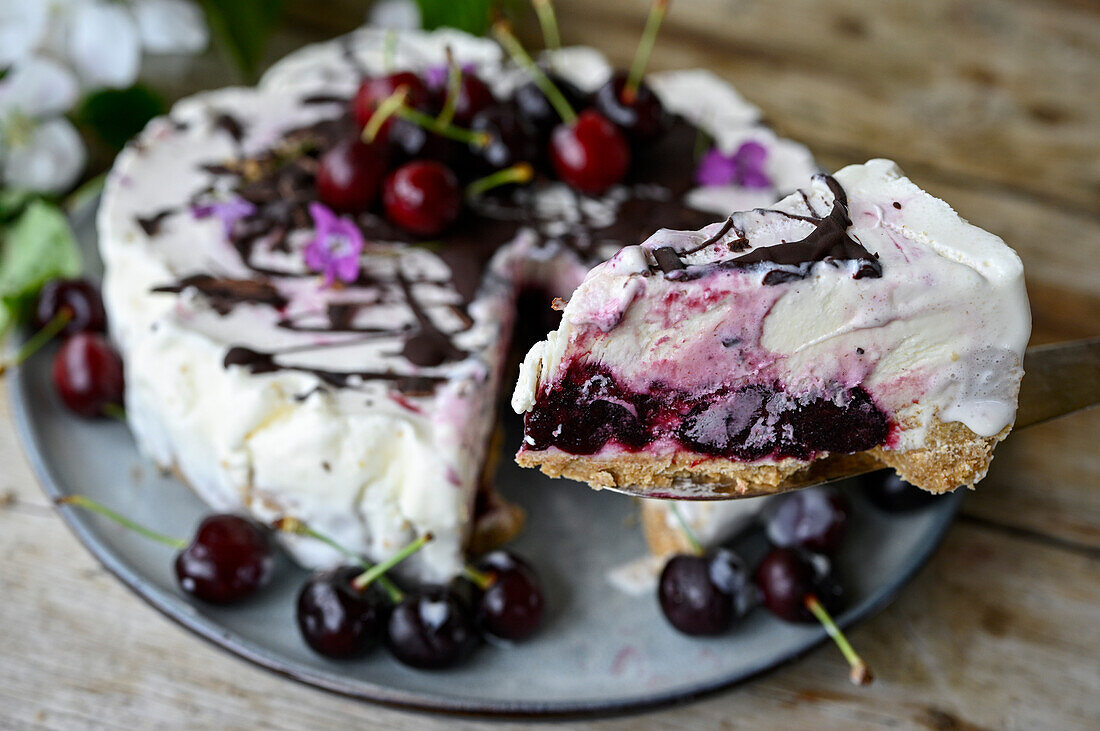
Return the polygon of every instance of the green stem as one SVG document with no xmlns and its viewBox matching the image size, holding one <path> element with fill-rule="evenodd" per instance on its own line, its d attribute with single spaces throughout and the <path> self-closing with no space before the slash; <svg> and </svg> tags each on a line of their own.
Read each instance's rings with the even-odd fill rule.
<svg viewBox="0 0 1100 731">
<path fill-rule="evenodd" d="M 433 533 L 425 533 L 389 558 L 371 567 L 352 581 L 353 586 L 360 591 L 364 590 L 374 581 L 385 575 L 387 571 L 393 568 L 434 539 Z"/>
<path fill-rule="evenodd" d="M 642 79 L 657 37 L 658 31 L 667 11 L 669 0 L 655 0 L 648 16 L 644 31 L 630 69 L 628 77 L 621 93 L 621 99 L 626 104 L 632 104 Z"/>
<path fill-rule="evenodd" d="M 494 582 L 494 577 L 488 573 L 477 570 L 473 566 L 466 564 L 463 569 L 463 576 L 469 580 L 477 586 L 483 591 L 489 588 Z"/>
<path fill-rule="evenodd" d="M 436 119 L 424 113 L 406 106 L 403 106 L 397 110 L 396 115 L 439 135 L 461 142 L 479 147 L 486 147 L 492 139 L 487 132 L 479 132 L 458 127 L 452 124 L 445 127 L 438 127 Z"/>
<path fill-rule="evenodd" d="M 512 183 L 523 184 L 530 182 L 534 175 L 534 168 L 528 162 L 521 162 L 507 168 L 502 169 L 484 177 L 478 179 L 469 183 L 466 189 L 466 195 L 468 200 L 477 198 L 490 190 L 499 186 Z"/>
<path fill-rule="evenodd" d="M 704 549 L 690 525 L 682 513 L 678 503 L 672 501 L 670 508 L 680 524 L 683 533 L 695 554 L 701 556 L 705 553 Z"/>
<path fill-rule="evenodd" d="M 366 570 L 371 570 L 374 566 L 359 554 L 347 548 L 330 537 L 314 529 L 299 519 L 291 517 L 284 517 L 277 520 L 272 524 L 273 528 L 279 531 L 312 538 L 325 544 L 354 561 Z M 389 596 L 392 602 L 396 604 L 403 599 L 403 594 L 398 586 L 383 574 L 377 578 L 377 582 Z"/>
<path fill-rule="evenodd" d="M 542 31 L 545 47 L 550 50 L 557 50 L 561 48 L 561 39 L 554 9 L 551 0 L 533 0 L 533 4 Z"/>
<path fill-rule="evenodd" d="M 372 144 L 386 121 L 403 107 L 408 91 L 408 86 L 401 85 L 391 95 L 381 102 L 372 114 L 367 124 L 363 129 L 361 138 L 365 143 Z"/>
<path fill-rule="evenodd" d="M 113 403 L 109 403 L 103 406 L 102 412 L 104 416 L 123 422 L 127 422 L 127 415 L 125 409 L 121 405 Z"/>
<path fill-rule="evenodd" d="M 449 45 L 446 50 L 446 55 L 448 72 L 447 81 L 447 92 L 444 104 L 435 122 L 437 128 L 446 128 L 452 124 L 461 90 L 462 70 L 456 62 Z"/>
<path fill-rule="evenodd" d="M 68 308 L 63 308 L 58 314 L 37 332 L 28 339 L 11 360 L 5 363 L 0 363 L 0 377 L 9 369 L 19 366 L 54 338 L 73 318 L 73 312 Z"/>
<path fill-rule="evenodd" d="M 804 601 L 806 607 L 818 620 L 825 628 L 851 666 L 850 678 L 853 684 L 860 685 L 869 685 L 873 680 L 873 675 L 869 667 L 852 647 L 829 613 L 813 594 L 808 594 Z"/>
<path fill-rule="evenodd" d="M 506 22 L 499 21 L 493 25 L 493 34 L 513 59 L 529 73 L 535 83 L 554 107 L 565 124 L 570 125 L 576 120 L 577 115 L 561 92 L 531 58 L 511 31 Z"/>
<path fill-rule="evenodd" d="M 170 537 L 151 530 L 129 519 L 99 503 L 89 498 L 79 495 L 75 495 L 59 498 L 56 502 L 60 505 L 68 505 L 86 509 L 104 516 L 145 537 L 181 551 L 188 546 L 188 542 L 183 540 Z"/>
</svg>

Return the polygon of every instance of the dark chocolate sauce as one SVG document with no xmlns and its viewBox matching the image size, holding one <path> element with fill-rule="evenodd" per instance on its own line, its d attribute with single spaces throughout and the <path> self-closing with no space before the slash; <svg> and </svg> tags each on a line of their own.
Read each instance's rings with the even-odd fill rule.
<svg viewBox="0 0 1100 731">
<path fill-rule="evenodd" d="M 584 264 L 593 265 L 601 259 L 601 249 L 610 242 L 617 246 L 639 243 L 661 227 L 696 229 L 713 221 L 714 216 L 686 207 L 682 197 L 693 187 L 694 147 L 698 129 L 679 118 L 660 141 L 637 154 L 631 175 L 625 183 L 626 200 L 604 200 L 599 205 L 613 206 L 616 214 L 609 226 L 580 221 L 562 235 L 551 236 L 538 233 L 549 221 L 539 216 L 531 193 L 552 182 L 541 178 L 531 186 L 501 195 L 490 195 L 475 203 L 442 239 L 425 243 L 392 226 L 382 216 L 368 212 L 355 217 L 367 241 L 406 242 L 404 246 L 431 246 L 450 268 L 449 280 L 443 282 L 397 276 L 388 280 L 365 270 L 353 287 L 363 291 L 362 299 L 330 306 L 323 321 L 283 319 L 278 326 L 295 331 L 355 334 L 362 338 L 391 338 L 403 343 L 396 353 L 418 367 L 434 367 L 466 358 L 469 354 L 455 344 L 454 337 L 474 325 L 465 309 L 486 283 L 486 268 L 494 253 L 524 230 L 534 231 L 545 245 L 554 242 L 575 252 Z M 238 195 L 255 206 L 256 212 L 235 222 L 228 235 L 242 262 L 255 275 L 253 280 L 234 280 L 199 274 L 159 288 L 155 291 L 179 293 L 190 286 L 207 299 L 218 313 L 225 314 L 244 304 L 286 307 L 274 281 L 316 275 L 276 270 L 256 263 L 254 254 L 261 249 L 287 250 L 290 233 L 313 228 L 307 206 L 316 199 L 315 176 L 319 154 L 356 131 L 348 114 L 287 132 L 270 150 L 246 161 L 209 161 L 200 168 L 215 178 L 229 177 Z M 248 367 L 253 373 L 267 373 L 290 368 L 310 372 L 332 385 L 346 386 L 353 375 L 366 380 L 387 380 L 406 393 L 426 393 L 446 379 L 410 377 L 386 373 L 341 373 L 292 367 L 278 362 L 276 353 L 261 353 L 240 347 L 230 349 L 224 364 Z M 436 324 L 415 295 L 416 285 L 440 285 L 455 292 L 460 302 L 451 308 L 461 324 L 457 330 L 446 332 Z M 364 328 L 354 325 L 359 311 L 381 303 L 407 305 L 416 320 L 416 327 Z M 213 123 L 240 143 L 245 133 L 244 123 L 229 114 L 218 113 Z M 346 99 L 320 94 L 300 101 L 304 104 L 348 103 Z M 199 203 L 213 183 L 190 203 Z M 347 344 L 342 338 L 333 345 Z"/>
<path fill-rule="evenodd" d="M 146 217 L 137 217 L 136 220 L 138 224 L 147 236 L 155 236 L 160 232 L 163 221 L 175 211 L 172 209 L 165 209 Z"/>
<path fill-rule="evenodd" d="M 745 254 L 723 263 L 724 266 L 743 268 L 756 265 L 775 265 L 800 268 L 796 271 L 774 269 L 764 276 L 764 284 L 770 285 L 807 277 L 815 263 L 826 262 L 856 261 L 860 264 L 853 278 L 881 277 L 882 269 L 878 259 L 848 233 L 848 229 L 852 224 L 847 208 L 847 196 L 842 186 L 833 177 L 826 175 L 824 179 L 834 196 L 833 207 L 828 215 L 815 221 L 815 228 L 802 240 L 757 248 Z"/>
</svg>

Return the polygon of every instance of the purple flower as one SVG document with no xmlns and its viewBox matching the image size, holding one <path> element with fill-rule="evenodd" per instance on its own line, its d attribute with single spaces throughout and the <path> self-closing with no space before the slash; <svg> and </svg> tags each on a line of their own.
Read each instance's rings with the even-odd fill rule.
<svg viewBox="0 0 1100 731">
<path fill-rule="evenodd" d="M 442 88 L 446 85 L 448 76 L 449 68 L 448 64 L 439 64 L 428 67 L 424 70 L 423 75 L 424 80 L 428 87 L 434 89 L 438 89 Z M 465 63 L 460 66 L 463 75 L 468 75 L 476 72 L 477 66 L 472 63 Z"/>
<path fill-rule="evenodd" d="M 229 237 L 236 222 L 252 215 L 256 212 L 256 208 L 251 202 L 238 198 L 224 201 L 213 201 L 192 206 L 192 214 L 197 218 L 215 217 L 222 222 L 225 236 Z"/>
<path fill-rule="evenodd" d="M 363 235 L 358 227 L 349 217 L 339 217 L 327 207 L 319 203 L 310 203 L 309 210 L 315 226 L 315 236 L 304 251 L 304 261 L 311 270 L 323 273 L 325 287 L 331 287 L 337 279 L 350 284 L 357 280 L 360 270 L 360 257 L 364 247 Z"/>
<path fill-rule="evenodd" d="M 768 153 L 767 148 L 755 141 L 746 141 L 732 154 L 724 154 L 717 148 L 713 148 L 704 155 L 696 171 L 695 179 L 698 184 L 705 186 L 717 186 L 733 184 L 747 188 L 768 188 L 772 186 L 772 181 L 765 171 L 764 166 Z"/>
</svg>

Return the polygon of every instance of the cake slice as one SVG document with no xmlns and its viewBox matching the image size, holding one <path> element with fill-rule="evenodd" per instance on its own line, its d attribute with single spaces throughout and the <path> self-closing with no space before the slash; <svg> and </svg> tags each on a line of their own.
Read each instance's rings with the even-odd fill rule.
<svg viewBox="0 0 1100 731">
<path fill-rule="evenodd" d="M 560 327 L 527 353 L 513 399 L 514 409 L 525 414 L 525 436 L 516 461 L 549 474 L 658 497 L 716 497 L 757 495 L 782 490 L 786 479 L 824 460 L 846 460 L 859 467 L 892 466 L 905 480 L 935 493 L 973 485 L 985 475 L 996 444 L 1008 434 L 1014 419 L 1030 317 L 1020 258 L 1001 239 L 966 222 L 944 202 L 919 189 L 889 160 L 874 160 L 820 176 L 770 209 L 744 211 L 697 231 L 661 230 L 641 245 L 628 247 L 591 271 L 565 307 Z"/>
</svg>

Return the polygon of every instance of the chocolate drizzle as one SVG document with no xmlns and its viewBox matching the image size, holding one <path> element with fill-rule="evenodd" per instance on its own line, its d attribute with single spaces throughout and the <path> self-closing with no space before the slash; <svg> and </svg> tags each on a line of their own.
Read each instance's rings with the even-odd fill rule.
<svg viewBox="0 0 1100 731">
<path fill-rule="evenodd" d="M 159 233 L 163 222 L 166 218 L 174 212 L 172 209 L 165 209 L 146 217 L 138 217 L 135 219 L 147 236 L 154 236 Z"/>
<path fill-rule="evenodd" d="M 189 288 L 193 288 L 200 292 L 218 313 L 224 315 L 229 313 L 239 304 L 265 305 L 278 309 L 284 308 L 287 304 L 286 300 L 272 284 L 260 280 L 220 278 L 201 274 L 187 277 L 172 285 L 154 288 L 153 292 L 180 293 Z"/>
<path fill-rule="evenodd" d="M 829 214 L 819 217 L 805 191 L 799 191 L 805 206 L 812 215 L 808 216 L 772 209 L 758 209 L 759 213 L 777 214 L 793 220 L 814 223 L 814 229 L 802 240 L 758 247 L 734 258 L 706 264 L 685 271 L 681 257 L 701 251 L 719 242 L 733 231 L 738 237 L 727 245 L 732 252 L 744 251 L 750 247 L 750 243 L 731 216 L 717 232 L 692 248 L 677 252 L 668 246 L 653 251 L 659 269 L 669 276 L 684 280 L 696 279 L 714 268 L 731 269 L 768 268 L 762 281 L 766 285 L 775 285 L 808 277 L 816 263 L 827 263 L 835 266 L 844 261 L 853 261 L 859 263 L 853 278 L 882 277 L 882 268 L 878 258 L 847 232 L 852 223 L 848 213 L 846 191 L 832 176 L 822 175 L 834 198 Z"/>
<path fill-rule="evenodd" d="M 368 242 L 395 242 L 396 249 L 429 246 L 449 267 L 449 277 L 442 281 L 403 273 L 399 259 L 391 276 L 366 269 L 341 298 L 320 313 L 283 316 L 276 326 L 296 332 L 357 336 L 326 338 L 323 343 L 266 354 L 240 345 L 228 349 L 224 366 L 244 367 L 256 374 L 290 369 L 314 374 L 329 386 L 351 388 L 361 381 L 385 380 L 407 395 L 429 393 L 447 378 L 382 372 L 339 372 L 295 365 L 280 357 L 304 350 L 340 347 L 374 339 L 391 339 L 401 345 L 392 354 L 419 368 L 433 368 L 465 359 L 471 354 L 456 344 L 455 337 L 474 326 L 466 308 L 483 287 L 496 285 L 486 269 L 494 254 L 524 230 L 536 234 L 540 246 L 558 245 L 574 252 L 584 265 L 595 265 L 611 248 L 640 242 L 661 227 L 696 229 L 713 221 L 713 215 L 686 207 L 683 195 L 693 187 L 695 127 L 679 118 L 660 142 L 638 152 L 631 175 L 622 188 L 624 195 L 588 200 L 577 194 L 577 212 L 598 208 L 606 215 L 585 215 L 560 230 L 561 216 L 538 210 L 533 193 L 555 183 L 541 178 L 530 187 L 484 197 L 439 241 L 419 242 L 374 213 L 361 213 L 355 219 Z M 278 284 L 316 274 L 280 269 L 259 259 L 260 252 L 289 251 L 291 234 L 313 229 L 308 207 L 316 198 L 315 174 L 319 155 L 356 130 L 348 113 L 285 133 L 268 151 L 247 159 L 206 162 L 199 167 L 213 178 L 225 178 L 240 197 L 255 206 L 255 212 L 232 223 L 228 239 L 254 278 L 235 279 L 200 273 L 157 288 L 157 292 L 178 293 L 190 287 L 206 299 L 217 313 L 226 315 L 239 305 L 259 305 L 281 310 L 288 306 Z M 407 306 L 416 323 L 374 327 L 356 326 L 359 314 L 381 304 Z M 213 123 L 241 144 L 248 127 L 234 116 L 218 111 Z M 459 301 L 424 306 L 418 293 L 421 287 L 436 287 Z M 458 323 L 455 330 L 444 330 L 433 318 L 448 306 Z M 225 188 L 224 181 L 210 181 L 189 203 L 202 203 L 212 190 Z M 303 104 L 347 104 L 347 100 L 327 95 L 298 100 Z M 162 212 L 152 226 L 155 235 Z"/>
</svg>

